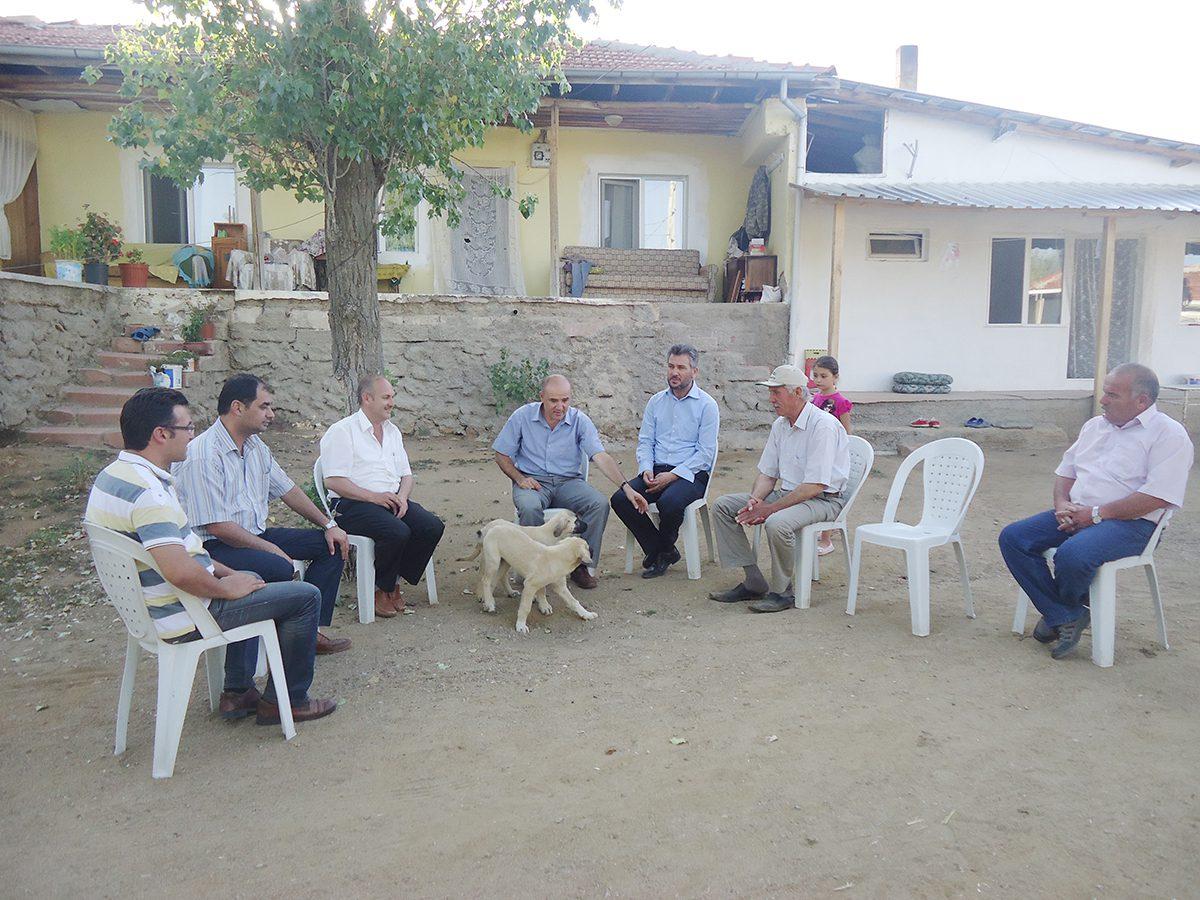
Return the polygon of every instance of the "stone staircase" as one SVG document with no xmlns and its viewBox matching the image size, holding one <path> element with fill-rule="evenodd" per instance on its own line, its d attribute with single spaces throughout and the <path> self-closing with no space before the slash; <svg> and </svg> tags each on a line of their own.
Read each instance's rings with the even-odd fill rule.
<svg viewBox="0 0 1200 900">
<path fill-rule="evenodd" d="M 224 368 L 220 364 L 224 351 L 224 341 L 181 342 L 170 340 L 138 341 L 129 336 L 140 325 L 134 324 L 126 327 L 124 336 L 114 338 L 109 349 L 97 352 L 95 365 L 80 369 L 75 375 L 79 382 L 61 387 L 58 405 L 40 411 L 40 417 L 46 424 L 26 430 L 25 435 L 29 440 L 40 443 L 97 448 L 122 446 L 119 424 L 121 407 L 138 389 L 152 385 L 149 367 L 159 362 L 168 353 L 185 349 L 197 353 L 196 372 L 184 372 L 184 389 L 191 387 L 203 380 L 205 370 Z"/>
</svg>

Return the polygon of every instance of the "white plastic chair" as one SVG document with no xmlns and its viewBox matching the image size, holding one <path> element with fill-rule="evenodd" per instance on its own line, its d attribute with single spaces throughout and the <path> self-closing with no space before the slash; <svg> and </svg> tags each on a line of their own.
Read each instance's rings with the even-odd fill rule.
<svg viewBox="0 0 1200 900">
<path fill-rule="evenodd" d="M 713 464 L 705 490 L 704 495 L 691 503 L 685 508 L 682 526 L 680 531 L 684 546 L 684 554 L 688 579 L 697 580 L 701 578 L 700 548 L 697 519 L 701 520 L 704 528 L 710 562 L 716 563 L 715 545 L 707 505 L 707 499 L 719 452 L 719 444 L 715 450 Z M 625 543 L 626 547 L 625 573 L 630 575 L 633 571 L 635 547 L 637 543 L 632 532 L 626 529 Z M 657 504 L 651 502 L 647 513 L 656 527 L 660 524 Z"/>
<path fill-rule="evenodd" d="M 583 481 L 587 482 L 589 477 L 590 469 L 590 458 L 586 454 L 582 454 L 582 477 Z M 550 507 L 543 510 L 543 520 L 547 519 L 559 512 L 569 512 L 564 508 Z M 594 575 L 598 565 L 598 560 L 593 560 L 593 564 L 588 567 L 588 571 Z M 514 523 L 520 525 L 520 516 L 519 511 L 514 510 Z"/>
<path fill-rule="evenodd" d="M 961 438 L 945 438 L 926 444 L 910 455 L 899 468 L 889 493 L 882 523 L 860 525 L 855 531 L 846 614 L 855 613 L 863 544 L 870 543 L 904 550 L 906 555 L 912 631 L 916 636 L 928 636 L 930 628 L 929 550 L 948 543 L 954 548 L 959 567 L 966 613 L 969 618 L 975 617 L 969 579 L 960 531 L 968 508 L 981 480 L 984 466 L 984 453 L 974 442 Z M 924 502 L 920 521 L 915 526 L 897 522 L 895 517 L 907 478 L 918 464 L 923 464 Z"/>
<path fill-rule="evenodd" d="M 836 531 L 840 533 L 847 562 L 847 572 L 851 567 L 851 553 L 848 535 L 847 517 L 872 469 L 875 453 L 869 442 L 859 436 L 849 436 L 849 451 L 850 465 L 845 492 L 847 501 L 835 520 L 810 524 L 802 528 L 795 540 L 793 563 L 793 585 L 797 607 L 803 609 L 811 608 L 811 582 L 820 580 L 819 559 L 816 549 L 819 537 L 823 532 Z M 756 558 L 761 539 L 762 525 L 757 525 L 754 530 L 753 547 Z"/>
<path fill-rule="evenodd" d="M 360 624 L 369 624 L 375 620 L 374 602 L 375 542 L 372 538 L 356 535 L 348 535 L 350 545 L 356 549 L 356 564 L 355 573 L 357 592 L 358 617 Z M 313 467 L 313 479 L 319 499 L 326 514 L 333 518 L 327 498 L 321 461 L 319 456 Z M 438 605 L 438 598 L 434 565 L 432 557 L 425 570 L 425 577 L 429 605 Z"/>
<path fill-rule="evenodd" d="M 1173 511 L 1169 509 L 1161 518 L 1141 554 L 1111 561 L 1100 566 L 1089 589 L 1092 636 L 1092 662 L 1099 667 L 1112 667 L 1114 660 L 1116 601 L 1116 574 L 1121 570 L 1140 567 L 1144 568 L 1157 618 L 1160 642 L 1164 649 L 1169 649 L 1164 612 L 1153 556 Z M 1012 628 L 1014 633 L 1023 635 L 1027 611 L 1033 604 L 1019 587 Z M 1048 560 L 1053 561 L 1057 548 L 1050 548 L 1042 555 Z"/>
<path fill-rule="evenodd" d="M 281 726 L 286 740 L 294 737 L 295 731 L 275 623 L 270 619 L 222 631 L 200 599 L 180 593 L 181 603 L 201 634 L 201 639 L 175 644 L 160 640 L 144 599 L 136 562 L 157 569 L 152 556 L 136 541 L 101 526 L 85 523 L 98 576 L 110 601 L 116 607 L 128 631 L 127 652 L 118 703 L 114 755 L 125 752 L 129 714 L 141 649 L 158 657 L 158 684 L 152 777 L 167 778 L 172 775 L 198 660 L 209 649 L 206 661 L 210 706 L 217 710 L 223 682 L 224 648 L 230 643 L 258 637 L 265 646 L 280 711 Z"/>
</svg>

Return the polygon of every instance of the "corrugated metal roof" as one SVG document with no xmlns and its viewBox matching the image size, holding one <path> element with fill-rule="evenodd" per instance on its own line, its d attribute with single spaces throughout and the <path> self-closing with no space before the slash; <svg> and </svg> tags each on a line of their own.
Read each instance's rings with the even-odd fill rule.
<svg viewBox="0 0 1200 900">
<path fill-rule="evenodd" d="M 803 184 L 805 192 L 824 197 L 874 200 L 900 203 L 970 208 L 1023 209 L 1067 209 L 1117 211 L 1148 211 L 1200 213 L 1200 185 L 1021 182 L 1007 183 L 952 183 L 910 182 L 818 183 Z"/>
</svg>

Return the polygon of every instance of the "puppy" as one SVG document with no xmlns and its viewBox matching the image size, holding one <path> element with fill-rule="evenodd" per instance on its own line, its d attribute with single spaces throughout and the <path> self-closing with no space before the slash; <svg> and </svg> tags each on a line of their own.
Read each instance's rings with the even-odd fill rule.
<svg viewBox="0 0 1200 900">
<path fill-rule="evenodd" d="M 553 591 L 583 620 L 595 619 L 596 614 L 584 608 L 571 594 L 566 585 L 566 578 L 580 563 L 590 565 L 592 561 L 585 540 L 572 535 L 555 544 L 548 546 L 537 542 L 517 528 L 486 528 L 482 541 L 482 553 L 480 595 L 486 612 L 495 612 L 493 585 L 503 563 L 521 575 L 524 581 L 517 613 L 516 630 L 523 635 L 528 633 L 527 618 L 536 596 L 539 611 L 544 615 L 552 614 L 552 609 L 545 597 L 547 590 Z"/>
<path fill-rule="evenodd" d="M 518 529 L 539 543 L 549 546 L 557 543 L 564 538 L 573 535 L 583 534 L 586 530 L 586 523 L 578 518 L 574 511 L 564 509 L 554 512 L 541 526 L 522 526 L 504 519 L 495 519 L 485 524 L 477 533 L 479 541 L 471 555 L 459 559 L 459 561 L 471 561 L 479 557 L 482 551 L 485 534 L 496 528 L 509 528 Z"/>
</svg>

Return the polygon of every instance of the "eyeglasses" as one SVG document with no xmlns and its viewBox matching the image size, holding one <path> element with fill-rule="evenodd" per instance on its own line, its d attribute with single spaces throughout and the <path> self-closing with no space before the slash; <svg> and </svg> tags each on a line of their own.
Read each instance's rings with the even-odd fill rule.
<svg viewBox="0 0 1200 900">
<path fill-rule="evenodd" d="M 190 423 L 186 425 L 161 425 L 160 427 L 170 430 L 174 434 L 176 430 L 182 429 L 187 431 L 191 434 L 195 434 L 196 427 L 194 423 Z"/>
</svg>

